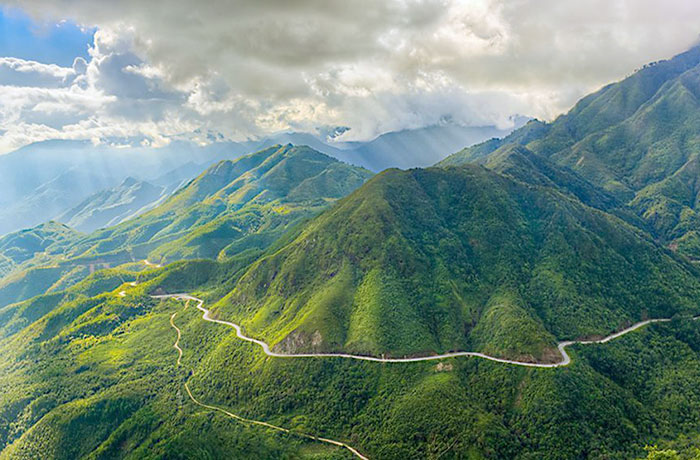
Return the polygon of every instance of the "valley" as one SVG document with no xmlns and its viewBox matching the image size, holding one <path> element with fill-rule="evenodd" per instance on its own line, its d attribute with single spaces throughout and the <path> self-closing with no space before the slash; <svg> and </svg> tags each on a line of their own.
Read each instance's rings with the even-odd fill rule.
<svg viewBox="0 0 700 460">
<path fill-rule="evenodd" d="M 349 128 L 335 124 L 285 131 L 234 141 L 205 130 L 169 136 L 163 145 L 60 139 L 41 141 L 0 157 L 0 450 L 0 460 L 59 459 L 381 459 L 696 460 L 700 454 L 700 264 L 700 47 L 696 46 L 669 59 L 648 64 L 580 99 L 569 111 L 548 122 L 515 115 L 464 126 L 441 114 L 429 124 L 410 121 L 425 107 L 408 104 L 411 117 L 393 120 L 406 128 L 354 142 Z M 202 87 L 187 100 L 193 116 L 215 89 Z M 287 115 L 270 109 L 264 121 L 274 127 Z M 157 73 L 155 68 L 129 65 L 127 74 Z M 147 85 L 150 105 L 168 96 Z M 440 99 L 440 108 L 463 104 L 463 99 Z M 342 108 L 311 105 L 319 114 Z M 324 82 L 316 80 L 314 92 L 324 95 Z"/>
</svg>

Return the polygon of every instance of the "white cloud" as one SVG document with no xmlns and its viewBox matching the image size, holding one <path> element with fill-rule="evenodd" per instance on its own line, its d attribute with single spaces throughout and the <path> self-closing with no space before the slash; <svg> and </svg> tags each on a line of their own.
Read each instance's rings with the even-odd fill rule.
<svg viewBox="0 0 700 460">
<path fill-rule="evenodd" d="M 35 93 L 27 94 L 23 103 L 16 94 L 0 107 L 0 130 L 4 130 L 2 145 L 14 145 L 30 136 L 28 126 L 45 126 L 77 136 L 81 128 L 89 138 L 108 131 L 85 122 L 92 119 L 101 127 L 113 125 L 128 133 L 138 132 L 150 142 L 163 142 L 179 128 L 221 133 L 236 139 L 283 129 L 311 129 L 327 125 L 350 126 L 343 138 L 368 138 L 385 131 L 435 123 L 446 118 L 468 125 L 505 124 L 515 112 L 549 119 L 569 107 L 579 97 L 609 81 L 619 79 L 649 61 L 669 57 L 689 47 L 697 38 L 700 3 L 683 0 L 592 0 L 585 2 L 565 0 L 246 0 L 226 2 L 179 0 L 126 0 L 108 3 L 89 0 L 20 0 L 9 1 L 42 19 L 56 20 L 68 17 L 88 26 L 98 26 L 90 62 L 76 61 L 72 69 L 35 63 L 0 60 L 0 85 L 44 88 L 46 100 L 40 104 Z M 36 113 L 29 117 L 27 109 L 47 114 L 45 124 Z M 60 128 L 60 113 L 65 113 L 66 127 Z M 63 112 L 56 104 L 66 103 Z"/>
<path fill-rule="evenodd" d="M 60 87 L 70 83 L 79 75 L 79 71 L 82 70 L 80 66 L 75 67 L 63 67 L 53 64 L 47 64 L 11 57 L 0 57 L 0 85 L 36 87 Z"/>
<path fill-rule="evenodd" d="M 167 145 L 170 137 L 185 132 L 192 132 L 200 126 L 200 122 L 188 121 L 188 113 L 182 106 L 187 94 L 170 88 L 156 72 L 148 71 L 148 67 L 131 49 L 131 43 L 107 32 L 97 31 L 89 62 L 77 57 L 70 68 L 13 58 L 0 58 L 0 153 L 11 151 L 29 143 L 51 139 L 88 139 L 96 143 L 111 142 L 116 139 L 137 144 L 145 142 L 154 146 Z"/>
</svg>

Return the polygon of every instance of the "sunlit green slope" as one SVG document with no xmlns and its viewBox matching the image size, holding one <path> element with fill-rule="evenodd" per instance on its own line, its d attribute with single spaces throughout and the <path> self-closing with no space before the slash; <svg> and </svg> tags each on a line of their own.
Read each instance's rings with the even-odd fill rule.
<svg viewBox="0 0 700 460">
<path fill-rule="evenodd" d="M 318 212 L 330 203 L 355 189 L 372 175 L 366 170 L 345 164 L 307 147 L 283 146 L 278 145 L 233 161 L 223 161 L 211 167 L 155 209 L 123 224 L 93 233 L 69 249 L 69 257 L 81 257 L 104 254 L 115 258 L 119 253 L 136 257 L 147 257 L 158 262 L 200 257 L 215 258 L 221 254 L 236 253 L 243 249 L 264 247 L 295 223 Z"/>
<path fill-rule="evenodd" d="M 620 82 L 611 84 L 584 98 L 568 113 L 547 124 L 533 121 L 501 140 L 494 140 L 463 150 L 442 161 L 440 165 L 455 165 L 478 160 L 504 146 L 513 143 L 522 145 L 559 165 L 569 168 L 630 206 L 646 221 L 656 236 L 672 248 L 694 257 L 700 256 L 699 220 L 697 214 L 700 192 L 698 185 L 700 146 L 700 46 L 666 61 L 661 61 L 647 66 Z"/>
<path fill-rule="evenodd" d="M 615 217 L 585 205 L 554 187 L 528 184 L 497 174 L 478 165 L 453 168 L 384 172 L 306 226 L 298 237 L 271 255 L 253 264 L 229 295 L 216 307 L 220 315 L 238 318 L 249 331 L 265 338 L 280 350 L 341 350 L 364 354 L 401 356 L 470 349 L 526 360 L 558 359 L 554 340 L 606 333 L 646 317 L 666 317 L 678 312 L 698 312 L 700 285 L 695 269 L 655 243 L 641 231 Z"/>
<path fill-rule="evenodd" d="M 338 359 L 283 359 L 266 357 L 259 347 L 240 341 L 230 328 L 201 321 L 201 312 L 178 301 L 157 302 L 145 295 L 150 292 L 196 291 L 210 303 L 245 274 L 246 260 L 223 262 L 185 262 L 138 275 L 139 287 L 128 285 L 137 275 L 110 270 L 63 293 L 37 298 L 12 308 L 12 325 L 0 334 L 0 459 L 53 458 L 57 459 L 276 458 L 352 459 L 348 452 L 236 421 L 193 404 L 185 391 L 185 382 L 198 400 L 246 417 L 309 433 L 347 442 L 372 459 L 464 458 L 565 459 L 593 458 L 624 459 L 643 456 L 643 445 L 686 436 L 687 444 L 700 429 L 700 323 L 681 316 L 670 323 L 651 326 L 607 344 L 574 347 L 572 366 L 558 369 L 531 369 L 472 358 L 449 359 L 441 362 L 385 364 Z M 182 364 L 178 367 L 171 318 L 181 331 Z M 498 329 L 507 336 L 511 329 Z"/>
</svg>

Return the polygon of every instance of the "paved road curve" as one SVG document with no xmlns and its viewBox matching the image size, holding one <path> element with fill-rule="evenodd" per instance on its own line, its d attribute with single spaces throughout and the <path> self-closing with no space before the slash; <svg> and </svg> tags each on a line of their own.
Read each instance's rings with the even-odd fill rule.
<svg viewBox="0 0 700 460">
<path fill-rule="evenodd" d="M 370 460 L 361 454 L 358 450 L 343 442 L 294 431 L 262 421 L 244 418 L 227 410 L 216 406 L 205 404 L 195 398 L 186 382 L 184 386 L 188 395 L 193 402 L 197 405 L 204 408 L 220 412 L 238 421 L 245 423 L 261 426 L 281 432 L 294 434 L 301 437 L 329 444 L 347 449 L 354 455 L 362 460 Z M 178 313 L 173 313 L 170 318 L 170 323 L 177 333 L 177 338 L 173 346 L 178 352 L 177 365 L 180 366 L 183 352 L 179 344 L 182 335 L 180 330 L 173 321 Z M 199 301 L 201 306 L 202 301 L 197 298 L 187 299 L 186 310 L 189 300 L 193 299 Z M 158 298 L 163 298 L 163 296 L 154 296 Z"/>
<path fill-rule="evenodd" d="M 186 300 L 186 309 L 190 301 L 196 302 L 196 308 L 203 312 L 202 318 L 206 321 L 224 325 L 234 328 L 239 338 L 245 341 L 253 343 L 261 347 L 266 355 L 273 357 L 286 358 L 344 358 L 368 361 L 390 363 L 413 362 L 436 360 L 464 356 L 477 357 L 497 362 L 528 367 L 553 368 L 566 366 L 571 363 L 571 359 L 565 348 L 574 344 L 585 344 L 606 343 L 649 324 L 660 322 L 671 322 L 666 318 L 646 320 L 635 324 L 625 329 L 598 340 L 563 341 L 557 345 L 563 359 L 557 363 L 545 364 L 523 362 L 494 357 L 479 352 L 456 352 L 423 357 L 407 358 L 382 358 L 341 353 L 314 353 L 284 354 L 271 351 L 267 343 L 244 335 L 240 326 L 236 323 L 211 318 L 211 311 L 203 307 L 204 301 L 188 294 L 170 294 L 151 296 L 157 299 L 171 299 Z M 353 447 L 343 442 L 297 432 L 292 432 L 288 429 L 270 424 L 266 422 L 245 418 L 220 407 L 205 404 L 197 400 L 192 393 L 186 382 L 184 386 L 191 400 L 198 406 L 219 412 L 225 415 L 242 422 L 266 427 L 278 431 L 295 434 L 302 437 L 330 444 L 348 449 L 351 453 L 362 460 L 370 460 Z M 170 318 L 170 323 L 177 333 L 177 338 L 173 346 L 178 352 L 177 364 L 180 366 L 183 352 L 179 345 L 181 337 L 181 332 L 174 322 L 176 312 Z M 692 318 L 698 321 L 700 316 Z"/>
<path fill-rule="evenodd" d="M 152 297 L 161 299 L 170 298 L 182 300 L 191 300 L 197 302 L 196 307 L 203 312 L 202 318 L 207 321 L 224 325 L 234 328 L 240 339 L 259 345 L 267 356 L 282 358 L 343 358 L 386 363 L 395 363 L 429 361 L 464 356 L 476 357 L 502 363 L 527 367 L 552 368 L 567 366 L 572 362 L 565 348 L 574 344 L 587 344 L 606 343 L 642 327 L 652 323 L 672 321 L 666 318 L 656 319 L 651 319 L 637 323 L 625 329 L 598 340 L 590 340 L 568 341 L 559 342 L 558 347 L 562 357 L 559 362 L 547 364 L 525 362 L 505 359 L 491 356 L 477 352 L 462 351 L 421 357 L 405 358 L 383 358 L 371 356 L 357 355 L 342 353 L 292 353 L 288 354 L 275 352 L 270 349 L 269 345 L 264 342 L 244 335 L 240 326 L 236 323 L 211 318 L 211 311 L 203 307 L 204 301 L 188 294 L 171 294 L 154 296 Z M 694 320 L 700 318 L 695 316 Z"/>
</svg>

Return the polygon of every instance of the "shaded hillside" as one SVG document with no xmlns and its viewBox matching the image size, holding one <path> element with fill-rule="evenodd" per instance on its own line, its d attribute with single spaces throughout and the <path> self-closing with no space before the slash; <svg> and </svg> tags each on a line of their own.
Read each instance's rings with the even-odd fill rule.
<svg viewBox="0 0 700 460">
<path fill-rule="evenodd" d="M 56 220 L 63 222 L 71 227 L 83 232 L 90 232 L 105 227 L 118 224 L 156 205 L 159 200 L 165 198 L 166 189 L 129 177 L 116 187 L 101 191 L 87 198 L 77 206 L 59 215 Z"/>
<path fill-rule="evenodd" d="M 0 278 L 33 258 L 40 258 L 45 254 L 57 254 L 61 252 L 72 242 L 76 241 L 82 234 L 61 223 L 51 221 L 35 227 L 6 235 L 0 238 Z"/>
<path fill-rule="evenodd" d="M 311 222 L 293 242 L 252 265 L 231 294 L 218 305 L 218 314 L 238 318 L 253 335 L 263 336 L 281 350 L 340 350 L 377 355 L 427 354 L 452 350 L 476 350 L 523 359 L 553 359 L 555 340 L 607 333 L 642 318 L 670 316 L 679 311 L 695 311 L 700 297 L 700 283 L 695 270 L 652 242 L 639 230 L 608 214 L 593 209 L 549 186 L 535 186 L 515 181 L 478 166 L 456 168 L 402 171 L 388 170 Z"/>
<path fill-rule="evenodd" d="M 618 199 L 611 193 L 594 185 L 577 173 L 566 167 L 560 166 L 545 157 L 535 154 L 524 146 L 517 144 L 506 144 L 490 154 L 474 161 L 476 163 L 525 183 L 553 187 L 564 193 L 571 195 L 587 205 L 611 213 L 644 230 L 649 230 L 647 223 L 630 208 Z"/>
<path fill-rule="evenodd" d="M 518 143 L 560 165 L 570 168 L 594 184 L 606 190 L 623 202 L 631 205 L 649 224 L 658 238 L 689 255 L 700 256 L 700 244 L 697 212 L 698 192 L 695 182 L 700 171 L 697 166 L 700 153 L 700 46 L 666 61 L 661 61 L 647 66 L 620 82 L 611 84 L 579 101 L 570 112 L 547 124 L 535 121 L 499 140 L 494 140 L 462 150 L 441 162 L 442 166 L 463 164 L 477 160 L 510 143 Z"/>
</svg>

